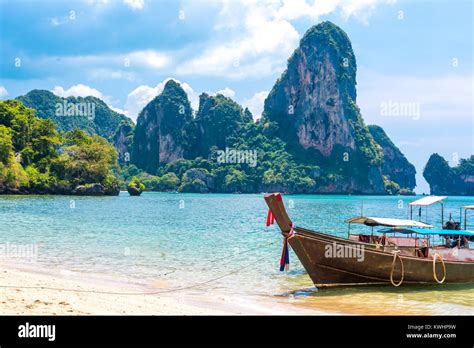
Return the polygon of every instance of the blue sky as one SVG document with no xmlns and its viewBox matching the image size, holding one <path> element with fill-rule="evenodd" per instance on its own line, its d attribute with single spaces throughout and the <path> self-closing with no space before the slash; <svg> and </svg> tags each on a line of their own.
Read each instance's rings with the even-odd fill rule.
<svg viewBox="0 0 474 348">
<path fill-rule="evenodd" d="M 454 165 L 458 159 L 474 154 L 473 82 L 473 6 L 471 1 L 317 0 L 263 1 L 152 1 L 148 0 L 20 1 L 0 1 L 0 98 L 5 99 L 24 94 L 33 89 L 48 89 L 59 95 L 94 95 L 102 98 L 112 107 L 134 118 L 145 104 L 161 91 L 166 80 L 170 77 L 182 82 L 195 108 L 200 92 L 223 93 L 251 109 L 256 117 L 260 114 L 265 97 L 286 66 L 286 61 L 307 29 L 323 20 L 331 20 L 345 30 L 351 39 L 358 63 L 358 103 L 367 124 L 380 124 L 418 170 L 416 192 L 429 192 L 421 173 L 429 155 L 437 151 Z M 413 106 L 413 110 L 400 114 L 382 112 L 382 105 Z"/>
</svg>

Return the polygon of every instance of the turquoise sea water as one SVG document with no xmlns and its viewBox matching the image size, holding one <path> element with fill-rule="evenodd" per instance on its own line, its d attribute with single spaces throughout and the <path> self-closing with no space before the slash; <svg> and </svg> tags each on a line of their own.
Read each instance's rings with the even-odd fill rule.
<svg viewBox="0 0 474 348">
<path fill-rule="evenodd" d="M 380 303 L 381 309 L 388 304 L 387 313 L 410 313 L 419 308 L 424 311 L 473 314 L 474 302 L 474 289 L 469 286 L 445 286 L 441 289 L 410 287 L 393 288 L 341 289 L 314 291 L 312 284 L 294 254 L 290 254 L 290 272 L 284 273 L 278 272 L 282 243 L 282 238 L 276 226 L 265 227 L 267 209 L 262 194 L 249 195 L 145 193 L 140 197 L 130 197 L 126 192 L 117 197 L 23 196 L 0 196 L 0 244 L 35 244 L 38 251 L 36 259 L 10 258 L 5 261 L 29 265 L 39 270 L 52 272 L 67 271 L 109 276 L 152 286 L 181 287 L 207 281 L 241 268 L 247 268 L 198 288 L 202 291 L 221 291 L 226 294 L 276 296 L 290 299 L 291 305 L 361 313 L 366 302 Z M 343 236 L 347 234 L 345 219 L 362 214 L 372 216 L 408 218 L 408 203 L 415 197 L 379 196 L 350 196 L 288 195 L 283 198 L 295 225 Z M 445 203 L 445 219 L 451 214 L 459 222 L 459 207 L 474 203 L 474 197 L 450 197 Z M 441 220 L 439 204 L 428 208 L 427 218 L 430 223 L 439 225 Z M 474 229 L 474 213 L 467 228 Z M 418 209 L 413 216 L 418 220 Z M 423 209 L 422 220 L 426 218 Z"/>
</svg>

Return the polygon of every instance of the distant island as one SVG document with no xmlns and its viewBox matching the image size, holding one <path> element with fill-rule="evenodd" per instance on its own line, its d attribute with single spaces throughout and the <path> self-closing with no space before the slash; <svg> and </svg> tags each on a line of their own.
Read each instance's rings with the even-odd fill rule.
<svg viewBox="0 0 474 348">
<path fill-rule="evenodd" d="M 365 194 L 413 194 L 416 170 L 381 127 L 365 124 L 356 102 L 356 61 L 349 38 L 343 30 L 327 20 L 309 29 L 288 61 L 287 69 L 276 82 L 266 100 L 262 117 L 256 121 L 249 110 L 224 95 L 200 94 L 198 111 L 193 110 L 186 93 L 177 81 L 169 80 L 160 94 L 147 104 L 139 114 L 136 125 L 127 117 L 110 109 L 103 100 L 93 97 L 63 98 L 45 90 L 33 90 L 17 99 L 0 102 L 0 193 L 29 193 L 113 195 L 126 188 L 132 179 L 144 184 L 146 190 L 158 191 L 244 193 L 276 191 L 288 193 Z M 450 169 L 433 155 L 424 172 L 433 193 L 472 194 L 473 158 L 462 161 L 462 169 Z M 436 179 L 447 172 L 449 179 Z"/>
<path fill-rule="evenodd" d="M 436 153 L 431 155 L 425 167 L 423 174 L 430 186 L 431 193 L 437 195 L 474 195 L 474 155 L 467 159 L 461 159 L 456 167 L 450 167 L 447 161 L 443 157 Z"/>
</svg>

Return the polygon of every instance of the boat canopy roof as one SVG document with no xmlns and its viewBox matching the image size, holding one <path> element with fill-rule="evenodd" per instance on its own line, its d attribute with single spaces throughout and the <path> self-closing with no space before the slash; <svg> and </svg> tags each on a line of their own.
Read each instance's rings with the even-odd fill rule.
<svg viewBox="0 0 474 348">
<path fill-rule="evenodd" d="M 462 208 L 470 210 L 474 210 L 474 205 L 467 205 L 469 206 L 465 206 Z"/>
<path fill-rule="evenodd" d="M 362 216 L 356 217 L 344 221 L 348 223 L 352 223 L 363 224 L 369 226 L 380 226 L 395 227 L 400 226 L 415 227 L 428 228 L 432 228 L 433 226 L 417 221 L 404 219 L 385 218 L 373 217 L 367 217 Z"/>
<path fill-rule="evenodd" d="M 408 233 L 406 234 L 414 233 L 426 235 L 455 235 L 474 236 L 474 231 L 462 230 L 446 230 L 434 228 L 425 229 L 427 228 L 409 227 L 396 227 L 394 228 L 384 228 L 377 231 L 384 233 Z"/>
<path fill-rule="evenodd" d="M 427 196 L 422 198 L 421 198 L 410 203 L 409 204 L 409 205 L 414 206 L 428 206 L 437 202 L 439 202 L 447 198 L 447 196 Z"/>
</svg>

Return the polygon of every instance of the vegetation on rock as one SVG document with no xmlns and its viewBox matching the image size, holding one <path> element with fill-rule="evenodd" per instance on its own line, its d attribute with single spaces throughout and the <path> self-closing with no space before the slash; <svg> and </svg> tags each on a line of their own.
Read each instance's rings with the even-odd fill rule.
<svg viewBox="0 0 474 348">
<path fill-rule="evenodd" d="M 33 90 L 25 95 L 17 98 L 26 106 L 36 110 L 36 115 L 43 119 L 51 119 L 56 126 L 58 131 L 63 132 L 72 131 L 78 129 L 84 130 L 91 135 L 96 134 L 105 138 L 111 140 L 119 125 L 123 121 L 131 121 L 127 117 L 110 109 L 105 102 L 98 98 L 90 96 L 86 97 L 72 97 L 63 98 L 58 96 L 47 90 Z"/>
<path fill-rule="evenodd" d="M 137 177 L 133 177 L 129 183 L 128 182 L 127 189 L 128 193 L 132 196 L 139 196 L 145 189 L 145 185 L 142 183 L 140 181 Z"/>
<path fill-rule="evenodd" d="M 252 113 L 224 95 L 211 96 L 205 93 L 201 94 L 198 110 L 193 120 L 186 93 L 175 81 L 169 80 L 162 93 L 146 106 L 140 115 L 134 137 L 132 164 L 124 167 L 124 181 L 136 174 L 152 190 L 191 192 L 249 192 L 276 191 L 300 193 L 409 193 L 414 184 L 414 171 L 406 173 L 413 181 L 403 182 L 401 175 L 395 175 L 398 169 L 385 165 L 383 147 L 393 146 L 400 158 L 405 158 L 385 135 L 382 146 L 378 144 L 365 124 L 356 103 L 356 62 L 349 39 L 340 28 L 327 21 L 310 28 L 288 62 L 288 69 L 276 83 L 266 100 L 263 118 L 254 123 Z M 221 161 L 222 152 L 228 150 L 241 154 L 245 152 L 254 156 L 255 162 L 230 160 Z M 163 129 L 172 127 L 176 130 L 171 134 Z M 407 168 L 411 165 L 406 160 L 401 164 Z M 164 175 L 174 174 L 172 181 Z"/>
<path fill-rule="evenodd" d="M 77 130 L 65 133 L 58 133 L 52 121 L 36 117 L 33 109 L 25 107 L 20 101 L 14 100 L 0 101 L 0 193 L 51 193 L 74 194 L 74 189 L 81 185 L 94 184 L 101 184 L 104 194 L 118 194 L 119 189 L 117 155 L 115 149 L 103 138 L 96 135 L 90 136 L 82 130 Z"/>
<path fill-rule="evenodd" d="M 369 125 L 368 128 L 376 143 L 380 145 L 383 151 L 384 159 L 383 157 L 382 172 L 386 179 L 395 184 L 398 185 L 398 189 L 394 184 L 389 189 L 386 185 L 386 190 L 394 194 L 400 193 L 401 194 L 412 194 L 413 190 L 416 185 L 415 174 L 416 176 L 416 168 L 410 163 L 399 149 L 390 139 L 381 127 L 374 125 Z"/>
<path fill-rule="evenodd" d="M 190 129 L 192 126 L 192 110 L 186 93 L 178 83 L 173 80 L 169 80 L 166 84 L 162 93 L 155 98 L 149 103 L 145 107 L 139 114 L 134 134 L 131 159 L 133 164 L 151 174 L 156 174 L 157 169 L 160 164 L 171 162 L 186 156 L 185 151 L 190 148 L 191 138 L 193 133 Z"/>
<path fill-rule="evenodd" d="M 288 61 L 288 67 L 274 86 L 265 102 L 263 117 L 267 122 L 274 123 L 271 127 L 271 135 L 280 137 L 286 143 L 286 148 L 299 163 L 316 165 L 323 169 L 322 174 L 327 180 L 321 185 L 316 185 L 314 192 L 385 193 L 380 167 L 383 161 L 383 152 L 379 145 L 375 142 L 363 120 L 356 102 L 356 61 L 349 39 L 342 29 L 329 22 L 323 22 L 308 30 L 302 39 L 299 46 Z"/>
<path fill-rule="evenodd" d="M 34 90 L 17 99 L 36 109 L 39 118 L 17 101 L 3 102 L 3 107 L 13 109 L 5 113 L 17 114 L 12 122 L 0 112 L 0 190 L 32 190 L 48 192 L 70 192 L 78 194 L 118 192 L 118 187 L 127 188 L 131 182 L 134 192 L 140 189 L 132 183 L 139 182 L 154 191 L 207 192 L 251 192 L 274 191 L 298 193 L 410 194 L 415 185 L 415 170 L 380 127 L 366 126 L 356 102 L 356 62 L 350 41 L 342 29 L 329 22 L 323 22 L 309 29 L 288 61 L 288 68 L 277 81 L 266 99 L 262 118 L 254 122 L 252 113 L 231 99 L 220 94 L 212 96 L 202 92 L 199 99 L 199 107 L 194 116 L 186 91 L 174 80 L 167 81 L 162 92 L 146 105 L 139 115 L 136 126 L 127 118 L 110 110 L 105 103 L 94 97 L 78 98 L 61 98 L 48 91 Z M 95 118 L 58 115 L 56 108 L 61 104 L 63 114 L 70 108 L 89 103 L 95 106 Z M 122 174 L 118 183 L 117 154 L 107 141 L 97 135 L 103 136 L 116 147 Z M 65 134 L 58 133 L 52 120 L 60 130 L 74 130 Z"/>
<path fill-rule="evenodd" d="M 223 149 L 230 145 L 229 138 L 234 135 L 239 133 L 242 126 L 245 122 L 250 122 L 249 115 L 244 113 L 242 107 L 231 99 L 220 94 L 214 96 L 210 96 L 203 92 L 199 99 L 199 108 L 194 121 L 195 125 L 194 129 L 195 131 L 194 143 L 191 145 L 192 149 L 191 158 L 200 157 L 207 158 L 211 152 L 211 148 L 215 146 L 219 149 Z"/>
<path fill-rule="evenodd" d="M 443 157 L 436 153 L 433 153 L 430 157 L 423 171 L 423 175 L 430 186 L 431 194 L 438 195 L 474 195 L 474 155 L 466 159 L 461 159 L 456 167 L 450 167 L 447 161 Z"/>
</svg>

